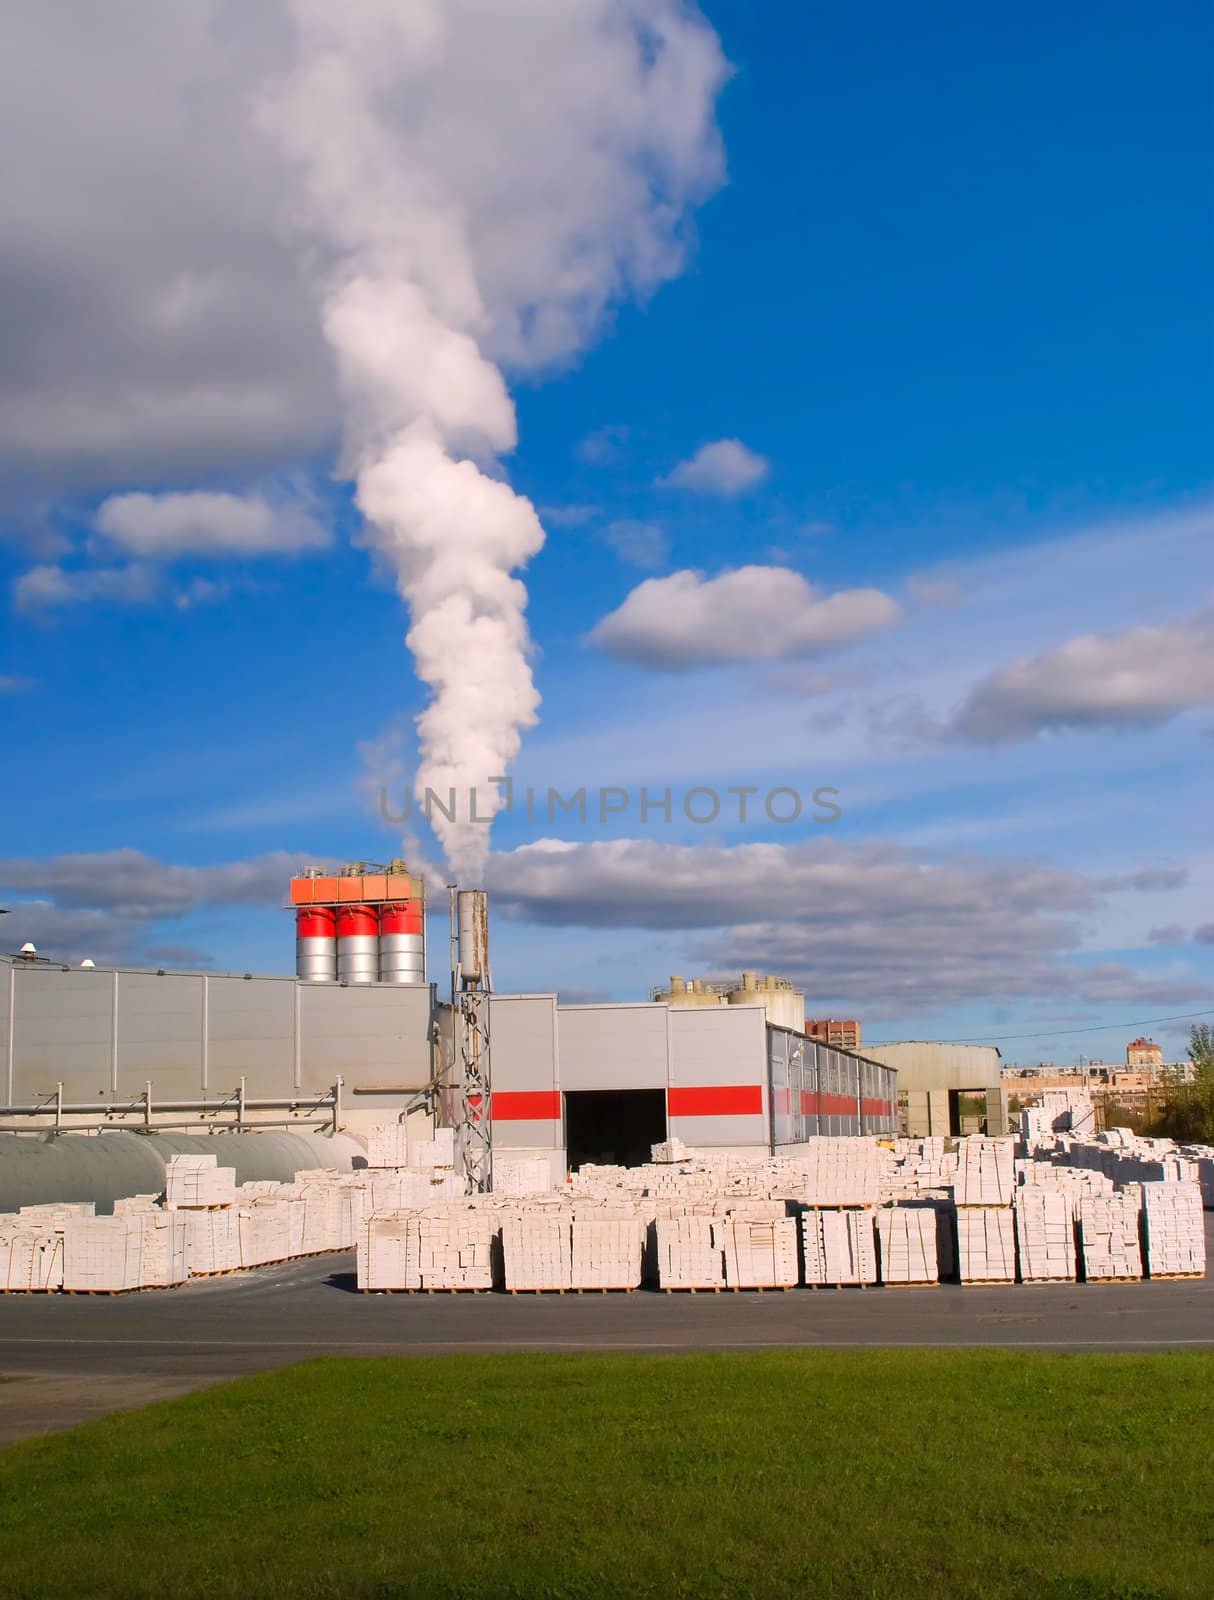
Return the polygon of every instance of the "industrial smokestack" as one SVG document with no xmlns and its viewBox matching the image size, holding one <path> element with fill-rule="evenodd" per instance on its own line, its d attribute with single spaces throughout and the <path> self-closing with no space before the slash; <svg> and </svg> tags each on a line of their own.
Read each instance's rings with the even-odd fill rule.
<svg viewBox="0 0 1214 1600">
<path fill-rule="evenodd" d="M 458 949 L 459 973 L 463 987 L 483 990 L 491 988 L 489 960 L 488 921 L 488 895 L 484 890 L 465 890 L 458 893 Z"/>
</svg>

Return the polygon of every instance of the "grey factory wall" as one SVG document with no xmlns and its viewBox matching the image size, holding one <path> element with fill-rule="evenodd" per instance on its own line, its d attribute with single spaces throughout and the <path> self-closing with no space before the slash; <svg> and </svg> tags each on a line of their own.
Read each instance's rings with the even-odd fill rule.
<svg viewBox="0 0 1214 1600">
<path fill-rule="evenodd" d="M 4 1065 L 3 1098 L 8 1105 L 28 1104 L 54 1094 L 57 1082 L 64 1083 L 64 1099 L 79 1103 L 134 1099 L 151 1079 L 155 1099 L 189 1099 L 230 1094 L 244 1075 L 249 1098 L 286 1098 L 296 1092 L 327 1091 L 340 1073 L 350 1094 L 403 1093 L 425 1087 L 431 1071 L 432 990 L 430 986 L 300 984 L 294 978 L 70 968 L 6 961 L 0 962 L 0 1042 Z"/>
</svg>

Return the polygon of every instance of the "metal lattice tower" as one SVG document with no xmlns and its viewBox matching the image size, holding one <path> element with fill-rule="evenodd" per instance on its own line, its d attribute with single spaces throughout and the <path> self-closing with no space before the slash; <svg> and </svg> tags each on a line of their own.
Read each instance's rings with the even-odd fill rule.
<svg viewBox="0 0 1214 1600">
<path fill-rule="evenodd" d="M 452 934 L 452 1012 L 453 1046 L 458 1067 L 458 1108 L 457 1137 L 469 1192 L 484 1193 L 492 1189 L 492 1114 L 490 1020 L 491 977 L 488 956 L 488 906 L 485 891 L 458 891 L 450 885 Z"/>
</svg>

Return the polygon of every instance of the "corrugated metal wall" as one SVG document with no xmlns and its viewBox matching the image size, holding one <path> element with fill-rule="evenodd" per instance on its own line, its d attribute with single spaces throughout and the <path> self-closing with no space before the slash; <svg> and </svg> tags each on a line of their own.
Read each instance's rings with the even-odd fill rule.
<svg viewBox="0 0 1214 1600">
<path fill-rule="evenodd" d="M 891 1069 L 868 1059 L 830 1047 L 785 1030 L 772 1028 L 769 1032 L 772 1121 L 772 1141 L 775 1146 L 798 1143 L 817 1135 L 893 1134 L 896 1127 L 896 1073 Z"/>
<path fill-rule="evenodd" d="M 341 1074 L 349 1092 L 413 1092 L 430 1082 L 433 992 L 430 986 L 373 985 L 352 987 L 302 983 L 293 978 L 31 966 L 5 960 L 0 966 L 0 1039 L 5 1071 L 0 1097 L 8 1105 L 28 1104 L 52 1095 L 62 1081 L 65 1100 L 90 1103 L 137 1098 L 151 1079 L 155 1099 L 187 1099 L 230 1094 L 244 1076 L 249 1098 L 286 1098 L 297 1092 L 325 1092 Z"/>
</svg>

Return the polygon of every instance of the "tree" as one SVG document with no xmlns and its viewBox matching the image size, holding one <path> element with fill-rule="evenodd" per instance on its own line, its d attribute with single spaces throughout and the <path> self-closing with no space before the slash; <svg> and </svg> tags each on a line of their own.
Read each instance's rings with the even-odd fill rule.
<svg viewBox="0 0 1214 1600">
<path fill-rule="evenodd" d="M 1191 1028 L 1187 1053 L 1190 1065 L 1186 1072 L 1165 1074 L 1164 1101 L 1160 1118 L 1160 1129 L 1178 1142 L 1197 1143 L 1214 1142 L 1214 1026 L 1204 1024 Z"/>
</svg>

